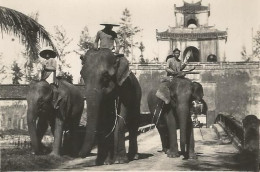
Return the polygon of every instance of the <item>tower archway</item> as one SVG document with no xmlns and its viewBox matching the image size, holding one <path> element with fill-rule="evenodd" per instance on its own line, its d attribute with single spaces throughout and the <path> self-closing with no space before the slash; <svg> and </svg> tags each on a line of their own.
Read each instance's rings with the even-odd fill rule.
<svg viewBox="0 0 260 172">
<path fill-rule="evenodd" d="M 188 27 L 192 25 L 194 26 L 194 24 L 197 28 L 198 25 L 196 20 L 192 18 L 193 19 L 189 19 L 187 22 L 187 25 Z"/>
<path fill-rule="evenodd" d="M 191 51 L 192 53 L 188 61 L 189 62 L 200 62 L 200 54 L 199 50 L 195 47 L 194 46 L 190 46 L 186 48 L 183 53 L 183 61 L 188 51 Z"/>
<path fill-rule="evenodd" d="M 210 54 L 207 58 L 207 62 L 217 62 L 217 56 L 213 54 Z"/>
</svg>

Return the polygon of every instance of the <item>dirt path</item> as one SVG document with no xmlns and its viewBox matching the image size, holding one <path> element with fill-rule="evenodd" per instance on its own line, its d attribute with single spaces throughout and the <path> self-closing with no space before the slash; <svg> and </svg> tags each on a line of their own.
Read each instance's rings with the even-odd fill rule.
<svg viewBox="0 0 260 172">
<path fill-rule="evenodd" d="M 237 170 L 241 169 L 241 162 L 237 161 L 236 157 L 238 152 L 231 144 L 226 144 L 224 145 L 220 144 L 213 129 L 209 128 L 204 128 L 200 129 L 196 128 L 195 130 L 196 150 L 198 156 L 198 160 L 182 160 L 182 157 L 176 158 L 168 158 L 165 153 L 160 152 L 161 148 L 160 139 L 158 133 L 156 129 L 150 131 L 142 134 L 138 138 L 138 143 L 139 147 L 140 159 L 138 160 L 132 161 L 127 164 L 118 164 L 98 166 L 94 166 L 96 156 L 93 156 L 82 159 L 78 158 L 61 165 L 57 170 L 80 170 L 103 171 L 143 171 L 160 170 L 183 171 L 192 171 L 190 170 L 206 171 L 204 170 L 210 171 L 215 170 L 213 171 Z M 91 152 L 96 154 L 96 149 Z M 125 143 L 128 145 L 128 142 Z"/>
</svg>

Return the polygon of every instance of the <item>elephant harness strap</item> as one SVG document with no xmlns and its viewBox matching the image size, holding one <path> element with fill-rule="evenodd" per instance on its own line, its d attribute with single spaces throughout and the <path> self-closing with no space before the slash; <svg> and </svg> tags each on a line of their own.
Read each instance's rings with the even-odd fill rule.
<svg viewBox="0 0 260 172">
<path fill-rule="evenodd" d="M 123 117 L 118 114 L 118 108 L 120 105 L 118 98 L 117 100 L 116 98 L 115 103 L 115 112 L 116 116 L 113 128 L 112 127 L 111 131 L 104 137 L 107 138 L 113 133 L 118 122 L 118 118 L 122 118 L 124 122 L 125 126 L 126 124 L 126 123 Z"/>
<path fill-rule="evenodd" d="M 165 103 L 163 102 L 162 101 L 162 105 L 159 112 L 157 120 L 155 124 L 156 125 L 157 125 L 161 114 Z M 152 122 L 150 123 L 153 123 L 154 117 L 155 117 L 157 112 L 157 107 L 158 109 L 159 105 L 158 103 L 153 114 Z M 150 131 L 152 126 L 151 125 L 149 130 Z"/>
</svg>

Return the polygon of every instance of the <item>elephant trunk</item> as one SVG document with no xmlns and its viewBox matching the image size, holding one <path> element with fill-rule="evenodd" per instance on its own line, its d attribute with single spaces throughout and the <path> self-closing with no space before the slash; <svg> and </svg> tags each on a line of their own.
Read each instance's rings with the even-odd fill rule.
<svg viewBox="0 0 260 172">
<path fill-rule="evenodd" d="M 181 154 L 183 154 L 185 156 L 188 151 L 189 148 L 187 146 L 190 144 L 187 144 L 188 142 L 188 124 L 190 116 L 189 111 L 189 106 L 187 103 L 186 107 L 183 103 L 182 106 L 181 106 L 177 108 L 177 112 L 179 119 L 180 127 L 179 125 L 180 129 L 180 142 Z"/>
<path fill-rule="evenodd" d="M 81 148 L 80 156 L 82 157 L 86 157 L 90 152 L 94 144 L 95 138 L 97 131 L 97 126 L 99 111 L 100 107 L 101 97 L 100 92 L 96 91 L 92 91 L 92 93 L 91 93 L 86 96 L 87 100 L 87 119 L 86 132 L 82 149 Z"/>
<path fill-rule="evenodd" d="M 36 121 L 37 117 L 38 116 L 34 115 L 38 113 L 35 107 L 37 106 L 35 105 L 30 104 L 32 103 L 28 103 L 27 118 L 28 129 L 32 145 L 33 151 L 34 149 L 35 154 L 40 154 L 40 145 L 38 137 L 36 131 Z"/>
</svg>

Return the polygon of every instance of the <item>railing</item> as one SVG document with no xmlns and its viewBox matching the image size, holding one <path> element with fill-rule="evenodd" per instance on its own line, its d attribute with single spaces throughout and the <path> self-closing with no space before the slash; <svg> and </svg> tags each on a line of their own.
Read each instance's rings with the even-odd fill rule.
<svg viewBox="0 0 260 172">
<path fill-rule="evenodd" d="M 241 153 L 244 156 L 248 157 L 253 165 L 255 165 L 254 169 L 259 170 L 260 158 L 260 138 L 259 134 L 260 120 L 254 115 L 249 115 L 247 116 L 241 121 L 236 120 L 233 116 L 226 114 L 223 113 L 218 115 L 215 121 L 217 124 L 221 125 L 224 130 L 225 130 L 233 144 L 234 144 L 236 148 L 238 148 Z"/>
</svg>

